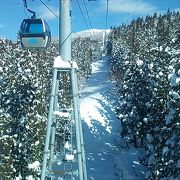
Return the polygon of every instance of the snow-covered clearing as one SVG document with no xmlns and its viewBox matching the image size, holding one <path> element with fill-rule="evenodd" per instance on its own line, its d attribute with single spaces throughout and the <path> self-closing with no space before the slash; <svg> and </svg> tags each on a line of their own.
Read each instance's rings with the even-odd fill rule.
<svg viewBox="0 0 180 180">
<path fill-rule="evenodd" d="M 87 168 L 88 180 L 117 180 L 122 179 L 126 180 L 143 179 L 141 171 L 143 170 L 138 161 L 139 151 L 132 149 L 126 149 L 126 147 L 121 144 L 125 144 L 120 136 L 120 124 L 116 117 L 115 112 L 113 108 L 113 104 L 116 103 L 114 91 L 115 87 L 111 80 L 110 73 L 109 57 L 105 57 L 100 60 L 93 63 L 92 66 L 92 75 L 87 81 L 86 87 L 80 92 L 80 109 L 81 117 L 83 121 L 83 128 L 85 147 L 86 154 Z"/>
</svg>

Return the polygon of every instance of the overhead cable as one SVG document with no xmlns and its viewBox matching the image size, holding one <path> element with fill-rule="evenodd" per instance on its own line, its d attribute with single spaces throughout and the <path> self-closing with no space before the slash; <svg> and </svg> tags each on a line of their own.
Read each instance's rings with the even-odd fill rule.
<svg viewBox="0 0 180 180">
<path fill-rule="evenodd" d="M 83 2 L 87 15 L 91 29 L 93 30 L 93 28 L 89 14 L 85 1 L 86 0 L 83 0 Z M 92 30 L 93 36 L 94 34 Z"/>
<path fill-rule="evenodd" d="M 83 12 L 78 0 L 76 0 L 77 3 L 79 8 L 84 21 L 90 35 L 91 37 L 92 35 L 90 31 L 90 29 L 88 25 Z"/>
<path fill-rule="evenodd" d="M 59 19 L 59 16 L 50 8 L 41 0 L 39 0 L 51 13 L 56 17 Z"/>
<path fill-rule="evenodd" d="M 106 14 L 105 27 L 105 31 L 107 28 L 108 20 L 109 6 L 109 0 L 107 0 L 106 9 Z"/>
</svg>

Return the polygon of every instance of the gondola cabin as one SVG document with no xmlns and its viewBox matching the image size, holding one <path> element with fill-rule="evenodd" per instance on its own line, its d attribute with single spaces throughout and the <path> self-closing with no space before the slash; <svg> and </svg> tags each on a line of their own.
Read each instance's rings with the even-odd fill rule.
<svg viewBox="0 0 180 180">
<path fill-rule="evenodd" d="M 46 48 L 50 45 L 51 41 L 51 35 L 49 27 L 47 23 L 42 19 L 24 19 L 20 27 L 19 36 L 22 48 Z"/>
</svg>

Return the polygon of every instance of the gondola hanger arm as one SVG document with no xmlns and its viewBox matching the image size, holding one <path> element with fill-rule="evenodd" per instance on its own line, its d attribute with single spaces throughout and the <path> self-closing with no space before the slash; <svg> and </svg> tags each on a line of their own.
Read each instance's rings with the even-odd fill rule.
<svg viewBox="0 0 180 180">
<path fill-rule="evenodd" d="M 31 19 L 35 19 L 36 18 L 36 14 L 35 11 L 30 10 L 27 5 L 27 1 L 26 0 L 22 0 L 24 1 L 24 6 L 27 10 L 28 11 L 33 14 L 31 17 Z"/>
<path fill-rule="evenodd" d="M 28 11 L 33 14 L 31 17 L 31 19 L 36 19 L 36 16 L 35 11 L 33 11 L 28 8 L 27 9 Z"/>
</svg>

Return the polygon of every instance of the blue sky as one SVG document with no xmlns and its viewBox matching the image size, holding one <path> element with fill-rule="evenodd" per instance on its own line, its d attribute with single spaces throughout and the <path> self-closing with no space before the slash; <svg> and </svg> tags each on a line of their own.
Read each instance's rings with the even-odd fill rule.
<svg viewBox="0 0 180 180">
<path fill-rule="evenodd" d="M 109 7 L 108 20 L 107 27 L 117 26 L 123 23 L 129 23 L 133 19 L 139 17 L 146 16 L 147 14 L 151 15 L 155 12 L 163 14 L 167 9 L 180 11 L 180 0 L 109 0 Z M 77 1 L 79 2 L 81 8 L 89 28 L 101 29 L 105 29 L 106 12 L 106 8 L 107 0 L 98 0 L 89 2 L 88 0 L 77 0 L 72 0 L 72 31 L 75 32 L 81 31 L 87 29 L 87 25 L 85 23 L 77 3 Z M 30 14 L 24 10 L 23 0 L 0 0 L 0 37 L 5 37 L 9 39 L 16 40 L 18 30 L 21 23 L 24 18 L 30 17 Z M 58 37 L 58 18 L 53 15 L 39 0 L 27 0 L 29 8 L 36 11 L 37 16 L 45 19 L 48 23 L 52 32 L 52 37 Z M 59 0 L 41 0 L 58 15 Z M 90 25 L 84 4 L 85 2 L 91 22 Z"/>
</svg>

